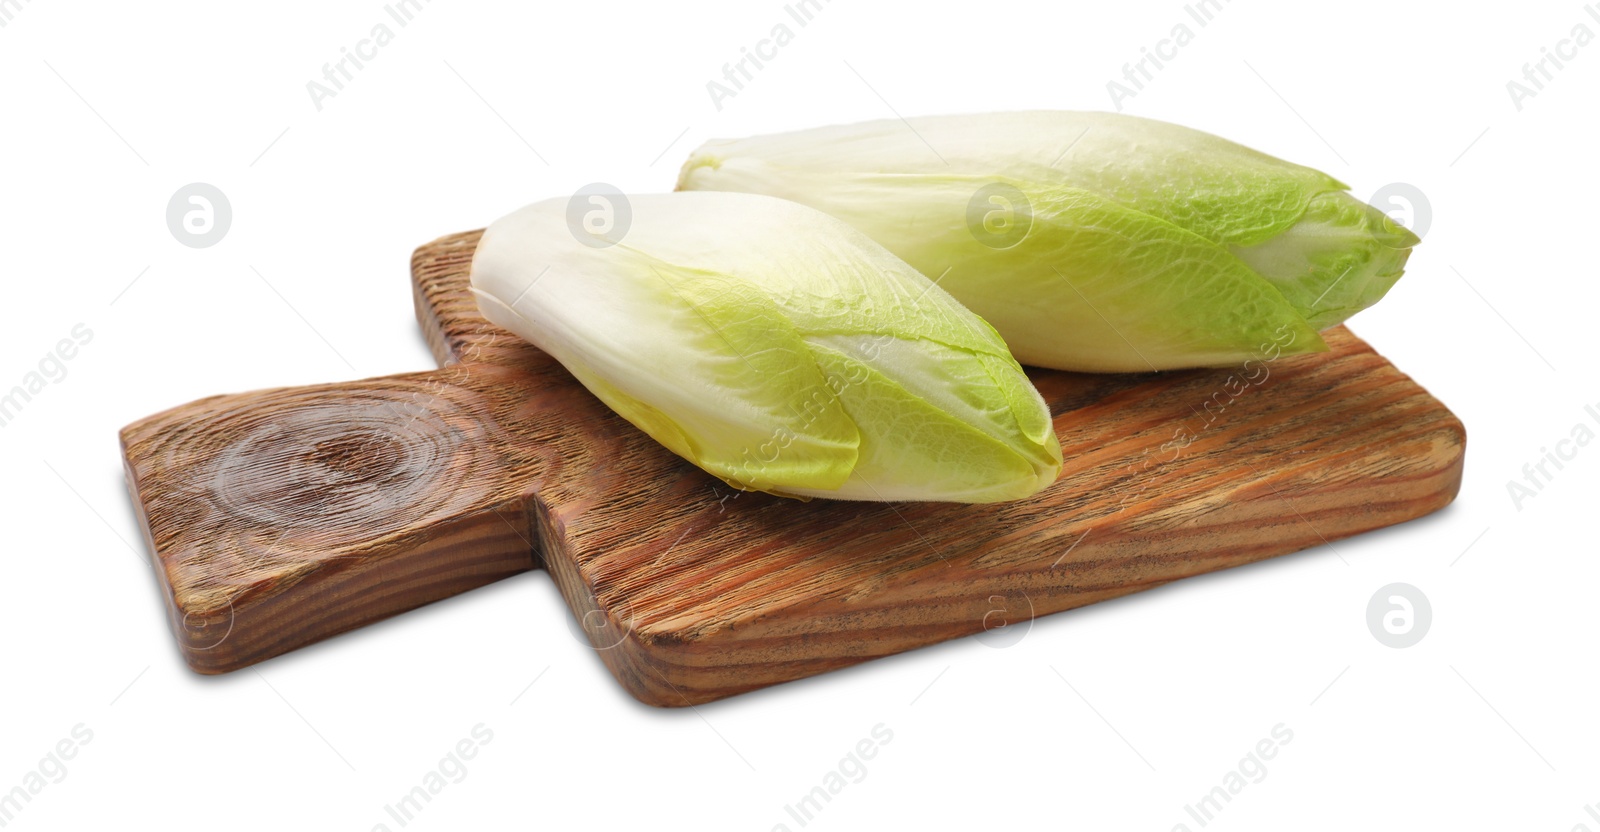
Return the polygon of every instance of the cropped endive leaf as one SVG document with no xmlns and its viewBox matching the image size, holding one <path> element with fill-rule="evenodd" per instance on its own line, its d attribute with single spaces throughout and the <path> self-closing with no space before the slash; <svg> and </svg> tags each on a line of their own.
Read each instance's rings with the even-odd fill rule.
<svg viewBox="0 0 1600 832">
<path fill-rule="evenodd" d="M 566 199 L 535 203 L 493 223 L 480 241 L 472 266 L 472 286 L 485 316 L 551 354 L 607 405 L 669 449 L 735 486 L 790 496 L 867 500 L 999 501 L 1025 497 L 1054 481 L 1063 461 L 1047 408 L 993 328 L 884 248 L 835 218 L 788 201 L 746 194 L 680 193 L 628 198 L 631 221 L 598 232 L 569 225 Z"/>
<path fill-rule="evenodd" d="M 1205 133 L 1157 121 L 1106 113 L 1023 112 L 879 121 L 705 144 L 693 153 L 681 171 L 678 189 L 761 193 L 798 201 L 843 219 L 910 263 L 996 327 L 1022 363 L 1079 371 L 1135 371 L 1229 364 L 1254 356 L 1271 343 L 1274 354 L 1326 350 L 1318 333 L 1377 301 L 1399 277 L 1416 237 L 1378 210 L 1347 195 L 1345 185 L 1317 171 L 1282 161 Z"/>
</svg>

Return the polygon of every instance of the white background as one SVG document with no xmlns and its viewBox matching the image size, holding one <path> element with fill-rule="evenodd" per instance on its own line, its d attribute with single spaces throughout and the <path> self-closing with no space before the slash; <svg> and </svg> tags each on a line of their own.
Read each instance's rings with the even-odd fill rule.
<svg viewBox="0 0 1600 832">
<path fill-rule="evenodd" d="M 894 737 L 806 828 L 1200 828 L 1185 812 L 1281 722 L 1294 738 L 1210 824 L 1211 829 L 1600 829 L 1583 807 L 1599 799 L 1594 530 L 1600 447 L 1586 447 L 1519 509 L 1506 486 L 1579 424 L 1600 397 L 1595 364 L 1598 43 L 1586 46 L 1518 110 L 1505 85 L 1581 23 L 1600 31 L 1577 0 L 1500 6 L 1234 1 L 1200 28 L 1178 2 L 895 4 L 834 0 L 801 29 L 773 2 L 594 4 L 430 3 L 320 112 L 305 85 L 386 17 L 379 3 L 30 3 L 12 5 L 0 36 L 0 222 L 5 246 L 0 388 L 10 389 L 80 322 L 95 338 L 0 434 L 5 568 L 0 593 L 0 793 L 18 785 L 81 722 L 94 736 L 6 829 L 85 829 L 150 824 L 248 829 L 399 827 L 385 812 L 481 722 L 494 738 L 407 828 L 801 828 L 786 812 L 880 722 Z M 579 640 L 547 575 L 525 575 L 222 678 L 196 677 L 179 659 L 122 483 L 116 429 L 144 415 L 214 393 L 384 375 L 433 366 L 414 325 L 406 264 L 414 246 L 596 180 L 636 193 L 671 189 L 679 161 L 701 140 L 884 117 L 1024 108 L 1111 109 L 1107 83 L 1183 22 L 1195 35 L 1124 110 L 1190 125 L 1329 172 L 1366 199 L 1391 182 L 1424 192 L 1431 223 L 1403 281 L 1351 327 L 1451 407 L 1469 428 L 1466 483 L 1455 505 L 1423 521 L 1042 620 L 1009 650 L 966 639 L 694 709 L 656 710 L 634 703 Z M 219 186 L 233 204 L 233 228 L 211 249 L 179 246 L 165 224 L 168 197 L 196 180 Z M 1409 650 L 1381 646 L 1364 623 L 1369 597 L 1396 580 L 1417 585 L 1432 602 L 1432 630 Z M 705 87 L 728 62 L 787 20 L 796 38 L 719 112 Z"/>
</svg>

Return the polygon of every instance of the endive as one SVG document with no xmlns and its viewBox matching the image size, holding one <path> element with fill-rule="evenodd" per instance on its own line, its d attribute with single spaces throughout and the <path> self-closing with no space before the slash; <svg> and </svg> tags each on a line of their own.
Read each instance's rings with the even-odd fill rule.
<svg viewBox="0 0 1600 832">
<path fill-rule="evenodd" d="M 808 204 L 850 223 L 930 277 L 997 328 L 1021 363 L 1079 371 L 1138 371 L 1231 364 L 1275 345 L 1272 355 L 1326 350 L 1320 331 L 1377 302 L 1398 278 L 1416 237 L 1381 212 L 1345 194 L 1346 186 L 1323 173 L 1271 157 L 1205 133 L 1157 121 L 1106 113 L 1024 112 L 879 121 L 743 139 L 710 141 L 694 152 L 680 171 L 679 190 L 740 191 L 772 195 Z"/>
<path fill-rule="evenodd" d="M 1024 497 L 1055 481 L 1063 460 L 1046 405 L 993 329 L 901 260 L 843 222 L 798 204 L 764 196 L 714 193 L 680 193 L 631 197 L 629 222 L 609 222 L 599 229 L 568 220 L 567 199 L 535 203 L 495 222 L 481 238 L 472 265 L 471 283 L 484 315 L 554 356 L 605 404 L 675 453 L 735 486 L 789 496 L 868 500 L 1002 501 Z"/>
</svg>

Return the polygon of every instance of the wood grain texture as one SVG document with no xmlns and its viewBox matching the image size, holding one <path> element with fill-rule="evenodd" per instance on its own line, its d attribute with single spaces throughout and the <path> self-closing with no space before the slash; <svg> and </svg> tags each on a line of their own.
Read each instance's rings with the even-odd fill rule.
<svg viewBox="0 0 1600 832">
<path fill-rule="evenodd" d="M 1112 377 L 1030 372 L 1052 409 L 1068 465 L 1060 481 L 1027 501 L 987 506 L 789 501 L 755 493 L 738 493 L 666 451 L 600 404 L 548 357 L 481 318 L 465 289 L 476 232 L 447 237 L 419 249 L 412 262 L 418 315 L 442 370 L 369 381 L 210 398 L 136 423 L 122 433 L 129 475 L 172 606 L 175 629 L 190 665 L 203 672 L 224 672 L 539 564 L 548 569 L 603 660 L 633 695 L 654 706 L 694 704 L 1144 589 L 1176 579 L 1271 557 L 1425 515 L 1451 502 L 1460 484 L 1465 436 L 1460 422 L 1421 388 L 1343 328 L 1327 333 L 1331 353 L 1261 361 L 1231 369 Z"/>
</svg>

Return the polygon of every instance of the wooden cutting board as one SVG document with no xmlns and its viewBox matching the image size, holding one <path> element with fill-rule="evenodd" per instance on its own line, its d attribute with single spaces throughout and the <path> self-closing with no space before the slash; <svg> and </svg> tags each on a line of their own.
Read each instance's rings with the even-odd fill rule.
<svg viewBox="0 0 1600 832">
<path fill-rule="evenodd" d="M 988 506 L 912 503 L 800 502 L 736 491 L 674 456 L 604 407 L 553 360 L 480 317 L 466 286 L 477 231 L 440 239 L 417 250 L 412 271 L 419 319 L 443 369 L 371 380 L 211 397 L 142 420 L 121 431 L 127 474 L 183 655 L 199 673 L 224 673 L 531 568 L 547 568 L 602 659 L 632 694 L 654 706 L 695 704 L 985 630 L 1004 638 L 1002 627 L 1191 576 L 1283 554 L 1425 515 L 1450 503 L 1460 487 L 1464 426 L 1439 402 L 1343 327 L 1326 334 L 1331 353 L 1253 362 L 1234 369 L 1106 376 L 1030 371 L 1053 412 L 1067 464 L 1060 481 L 1026 501 Z"/>
</svg>

